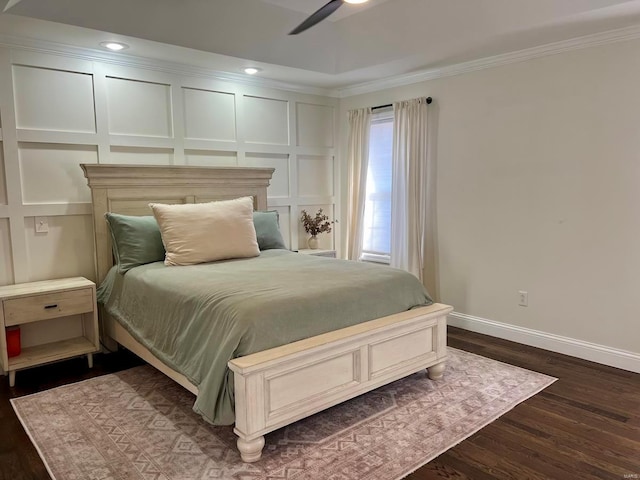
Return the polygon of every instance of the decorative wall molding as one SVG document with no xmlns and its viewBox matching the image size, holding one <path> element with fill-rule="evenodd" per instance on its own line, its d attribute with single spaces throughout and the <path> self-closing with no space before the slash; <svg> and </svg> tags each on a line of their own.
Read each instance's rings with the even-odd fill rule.
<svg viewBox="0 0 640 480">
<path fill-rule="evenodd" d="M 213 79 L 242 85 L 277 89 L 291 92 L 329 97 L 337 97 L 336 91 L 328 89 L 283 82 L 262 77 L 252 77 L 247 75 L 230 73 L 192 65 L 119 53 L 113 54 L 106 52 L 54 42 L 31 39 L 7 35 L 0 35 L 0 45 L 9 48 L 88 61 L 95 61 L 110 65 L 150 70 L 177 75 Z"/>
<path fill-rule="evenodd" d="M 175 74 L 153 68 L 155 60 L 149 60 L 148 69 L 132 62 L 130 67 L 118 61 L 102 61 L 100 52 L 90 59 L 78 48 L 70 54 L 27 47 L 8 48 L 0 43 L 0 115 L 2 122 L 0 145 L 0 285 L 71 276 L 95 277 L 90 194 L 79 164 L 109 164 L 187 166 L 196 172 L 199 166 L 234 167 L 264 167 L 276 169 L 269 188 L 269 209 L 278 210 L 283 237 L 288 248 L 297 249 L 306 244 L 306 236 L 299 221 L 299 211 L 304 208 L 339 212 L 339 170 L 335 167 L 338 132 L 338 99 L 217 79 L 207 75 L 184 75 L 181 66 Z M 331 236 L 324 236 L 322 248 L 333 249 L 341 232 L 337 226 Z M 46 217 L 49 233 L 36 232 L 36 217 Z"/>
<path fill-rule="evenodd" d="M 0 46 L 90 61 L 98 61 L 106 64 L 150 70 L 179 75 L 214 79 L 249 86 L 272 88 L 305 94 L 343 98 L 427 81 L 515 63 L 537 58 L 585 48 L 632 40 L 640 38 L 640 24 L 629 27 L 591 34 L 534 47 L 437 68 L 426 69 L 410 73 L 334 89 L 308 86 L 268 79 L 263 77 L 253 77 L 191 65 L 124 54 L 116 54 L 59 43 L 0 34 Z"/>
<path fill-rule="evenodd" d="M 634 372 L 640 373 L 640 354 L 576 339 L 486 319 L 456 312 L 448 315 L 448 324 L 452 326 L 540 348 Z"/>
<path fill-rule="evenodd" d="M 406 74 L 344 87 L 331 92 L 335 96 L 343 98 L 422 82 L 486 69 L 580 49 L 633 40 L 640 38 L 640 24 L 629 27 L 592 34 L 507 53 L 437 68 L 423 70 Z"/>
</svg>

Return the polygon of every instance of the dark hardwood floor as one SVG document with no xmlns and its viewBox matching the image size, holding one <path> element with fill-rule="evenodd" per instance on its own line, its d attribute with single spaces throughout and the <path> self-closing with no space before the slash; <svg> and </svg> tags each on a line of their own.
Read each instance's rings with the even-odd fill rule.
<svg viewBox="0 0 640 480">
<path fill-rule="evenodd" d="M 448 333 L 448 344 L 453 347 L 556 377 L 558 381 L 528 400 L 519 405 L 466 440 L 407 477 L 408 480 L 422 480 L 440 478 L 484 480 L 482 479 L 609 479 L 640 478 L 640 375 L 567 356 L 451 327 Z"/>
<path fill-rule="evenodd" d="M 640 375 L 562 355 L 450 327 L 448 338 L 451 346 L 501 361 L 544 373 L 559 378 L 553 385 L 518 406 L 466 440 L 407 477 L 408 480 L 422 480 L 438 478 L 483 480 L 488 479 L 640 479 Z M 0 377 L 0 480 L 41 480 L 49 477 L 37 453 L 13 412 L 9 399 L 138 365 L 140 361 L 127 351 L 114 354 L 96 356 L 94 370 L 88 370 L 84 359 L 77 359 L 19 372 L 15 388 L 8 388 L 8 379 Z"/>
</svg>

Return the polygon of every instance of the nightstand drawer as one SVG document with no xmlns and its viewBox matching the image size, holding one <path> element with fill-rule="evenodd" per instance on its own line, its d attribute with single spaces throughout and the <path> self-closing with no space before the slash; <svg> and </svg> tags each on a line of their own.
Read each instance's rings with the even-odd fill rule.
<svg viewBox="0 0 640 480">
<path fill-rule="evenodd" d="M 12 326 L 37 321 L 90 312 L 94 310 L 93 291 L 92 287 L 74 290 L 66 291 L 40 295 L 33 295 L 28 297 L 15 299 L 8 299 L 3 302 L 4 306 L 5 326 Z"/>
</svg>

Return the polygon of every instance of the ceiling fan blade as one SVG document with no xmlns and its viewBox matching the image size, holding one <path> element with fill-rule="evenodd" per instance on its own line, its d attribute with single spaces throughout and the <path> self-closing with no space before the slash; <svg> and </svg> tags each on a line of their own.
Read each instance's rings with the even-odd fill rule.
<svg viewBox="0 0 640 480">
<path fill-rule="evenodd" d="M 300 33 L 315 25 L 326 18 L 330 15 L 341 6 L 345 2 L 342 0 L 331 0 L 326 4 L 315 12 L 288 34 L 291 35 L 295 35 Z"/>
</svg>

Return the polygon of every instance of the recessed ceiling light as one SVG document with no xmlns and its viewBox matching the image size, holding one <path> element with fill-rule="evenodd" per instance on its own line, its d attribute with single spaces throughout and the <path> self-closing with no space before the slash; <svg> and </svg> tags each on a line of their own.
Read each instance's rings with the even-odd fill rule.
<svg viewBox="0 0 640 480">
<path fill-rule="evenodd" d="M 129 46 L 123 43 L 117 42 L 102 42 L 99 44 L 103 47 L 108 49 L 112 51 L 120 51 L 129 48 Z"/>
<path fill-rule="evenodd" d="M 343 0 L 347 3 L 354 4 L 358 4 L 365 3 L 369 0 Z"/>
<path fill-rule="evenodd" d="M 256 67 L 246 67 L 248 68 L 244 68 L 243 70 L 246 74 L 253 75 L 261 71 L 261 69 Z"/>
</svg>

